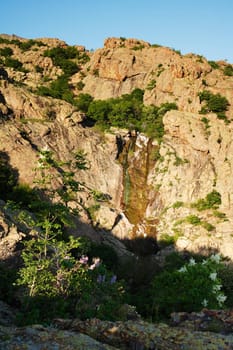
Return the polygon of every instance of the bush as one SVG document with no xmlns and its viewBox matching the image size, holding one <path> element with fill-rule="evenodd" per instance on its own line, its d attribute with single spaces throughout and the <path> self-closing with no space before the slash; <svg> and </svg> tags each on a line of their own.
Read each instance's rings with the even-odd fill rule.
<svg viewBox="0 0 233 350">
<path fill-rule="evenodd" d="M 74 98 L 74 96 L 70 88 L 70 86 L 67 77 L 64 75 L 61 76 L 56 79 L 58 80 L 53 81 L 50 85 L 49 87 L 40 86 L 37 90 L 37 93 L 42 96 L 51 96 L 51 97 L 64 100 L 70 103 L 74 103 L 73 96 Z"/>
<path fill-rule="evenodd" d="M 84 93 L 80 93 L 77 98 L 76 98 L 74 102 L 76 107 L 83 112 L 87 113 L 89 106 L 93 100 L 93 97 L 91 95 Z"/>
<path fill-rule="evenodd" d="M 191 207 L 195 208 L 199 211 L 201 211 L 209 209 L 218 209 L 221 203 L 221 194 L 215 190 L 211 191 L 213 192 L 208 193 L 205 199 L 200 199 L 196 202 L 191 205 Z"/>
<path fill-rule="evenodd" d="M 223 69 L 224 75 L 229 76 L 233 76 L 233 66 L 231 65 L 226 65 L 228 66 L 224 67 L 224 71 Z"/>
<path fill-rule="evenodd" d="M 18 60 L 16 59 L 10 58 L 12 57 L 7 57 L 5 61 L 5 65 L 8 67 L 12 68 L 19 71 L 22 71 L 23 64 Z"/>
<path fill-rule="evenodd" d="M 144 133 L 161 141 L 164 133 L 163 121 L 163 117 L 166 112 L 172 109 L 177 109 L 177 105 L 174 103 L 164 103 L 158 107 L 154 106 L 144 106 L 143 99 L 144 91 L 140 89 L 134 89 L 131 94 L 122 95 L 121 97 L 113 99 L 113 98 L 106 100 L 96 100 L 91 102 L 88 107 L 87 116 L 92 120 L 96 122 L 96 124 L 106 129 L 110 128 L 111 126 L 123 128 L 127 128 L 130 130 L 136 130 Z"/>
<path fill-rule="evenodd" d="M 214 61 L 208 61 L 209 65 L 214 69 L 218 69 L 219 67 L 219 65 Z"/>
<path fill-rule="evenodd" d="M 64 74 L 68 77 L 78 72 L 79 68 L 77 64 L 70 59 L 73 59 L 78 58 L 79 54 L 78 50 L 74 47 L 73 46 L 69 46 L 65 48 L 60 47 L 56 47 L 52 49 L 44 51 L 44 56 L 46 57 L 50 57 L 52 60 L 54 65 L 58 66 L 63 70 Z"/>
<path fill-rule="evenodd" d="M 13 54 L 13 50 L 9 47 L 4 47 L 6 48 L 1 48 L 0 51 L 0 55 L 6 57 L 12 56 Z"/>
<path fill-rule="evenodd" d="M 232 308 L 233 306 L 233 268 L 232 264 L 228 264 L 230 265 L 222 266 L 224 267 L 220 270 L 219 275 L 222 282 L 223 287 L 222 288 L 224 292 L 227 297 L 226 302 L 226 306 L 230 308 Z"/>
<path fill-rule="evenodd" d="M 45 46 L 45 44 L 43 42 L 35 40 L 29 39 L 31 40 L 20 42 L 18 44 L 19 48 L 24 52 L 30 50 L 32 46 Z"/>
<path fill-rule="evenodd" d="M 85 85 L 82 81 L 79 81 L 76 85 L 76 86 L 79 91 L 83 90 L 83 89 Z"/>
<path fill-rule="evenodd" d="M 219 271 L 221 270 L 222 266 L 219 255 L 212 255 L 211 257 L 201 262 L 196 262 L 193 258 L 186 264 L 178 270 L 172 271 L 166 271 L 155 277 L 152 283 L 151 290 L 153 317 L 156 319 L 169 316 L 171 312 L 187 312 L 200 311 L 203 307 L 214 308 L 223 308 L 226 297 L 222 291 L 222 283 L 219 276 Z"/>
<path fill-rule="evenodd" d="M 200 101 L 201 102 L 205 101 L 207 103 L 202 107 L 201 112 L 203 114 L 210 112 L 212 112 L 216 113 L 219 119 L 224 119 L 226 120 L 225 112 L 227 111 L 229 104 L 228 99 L 227 101 L 226 97 L 222 96 L 219 94 L 213 94 L 209 91 L 205 90 L 198 94 Z"/>
<path fill-rule="evenodd" d="M 201 224 L 201 220 L 198 216 L 194 215 L 190 215 L 188 216 L 187 216 L 185 220 L 186 222 L 191 224 L 195 226 L 199 225 Z"/>
</svg>

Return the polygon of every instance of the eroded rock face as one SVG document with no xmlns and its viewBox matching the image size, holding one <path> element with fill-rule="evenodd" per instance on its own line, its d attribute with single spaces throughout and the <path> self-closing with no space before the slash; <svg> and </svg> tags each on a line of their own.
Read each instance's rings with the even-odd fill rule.
<svg viewBox="0 0 233 350">
<path fill-rule="evenodd" d="M 8 67 L 0 69 L 0 114 L 1 118 L 0 131 L 0 150 L 8 155 L 11 166 L 18 170 L 19 181 L 33 186 L 35 178 L 35 169 L 38 159 L 39 150 L 44 147 L 51 149 L 59 160 L 67 161 L 75 150 L 82 149 L 86 155 L 90 169 L 76 173 L 76 178 L 108 196 L 110 202 L 101 204 L 93 219 L 98 228 L 108 230 L 122 240 L 137 235 L 155 236 L 161 240 L 165 234 L 175 236 L 176 249 L 198 251 L 205 249 L 217 250 L 233 259 L 232 240 L 233 216 L 232 212 L 233 182 L 232 169 L 233 163 L 232 148 L 233 78 L 224 74 L 225 62 L 219 62 L 219 69 L 213 69 L 204 57 L 191 54 L 183 56 L 172 49 L 150 44 L 140 40 L 119 38 L 110 38 L 105 41 L 104 47 L 88 54 L 90 58 L 89 62 L 80 63 L 80 71 L 69 79 L 74 95 L 82 92 L 74 86 L 79 82 L 83 83 L 82 93 L 89 93 L 96 99 L 115 97 L 131 92 L 136 88 L 144 89 L 144 103 L 158 105 L 167 102 L 177 103 L 178 111 L 170 111 L 164 117 L 165 135 L 161 145 L 140 134 L 136 136 L 133 149 L 126 149 L 133 138 L 127 140 L 128 130 L 112 130 L 108 133 L 100 133 L 91 128 L 86 128 L 81 125 L 86 116 L 64 101 L 36 95 L 33 89 L 40 85 L 46 86 L 63 73 L 60 67 L 55 67 L 51 59 L 44 56 L 44 50 L 55 47 L 66 47 L 65 43 L 56 39 L 39 39 L 45 44 L 24 52 L 17 45 L 9 44 L 13 49 L 13 57 L 19 59 L 30 72 L 20 72 Z M 216 114 L 208 114 L 204 116 L 198 113 L 202 107 L 198 93 L 204 90 L 223 95 L 228 99 L 229 104 L 226 116 L 229 124 L 217 118 Z M 197 200 L 202 199 L 214 190 L 221 194 L 221 204 L 217 211 L 213 208 L 199 212 L 193 205 Z M 186 220 L 191 215 L 198 217 L 200 221 L 198 225 Z M 124 148 L 119 151 L 118 140 L 123 139 Z M 42 73 L 34 70 L 36 64 L 42 69 Z M 123 160 L 124 153 L 127 157 L 127 166 Z M 81 53 L 85 52 L 85 48 L 77 47 Z M 49 82 L 42 82 L 46 76 Z M 8 44 L 0 44 L 2 48 Z M 156 149 L 158 154 L 154 157 Z"/>
<path fill-rule="evenodd" d="M 197 114 L 177 111 L 170 111 L 164 116 L 165 136 L 160 149 L 160 158 L 157 162 L 157 166 L 151 174 L 151 181 L 158 190 L 158 196 L 153 204 L 148 209 L 147 215 L 160 217 L 158 228 L 159 236 L 165 232 L 177 234 L 177 248 L 181 250 L 191 250 L 197 252 L 207 250 L 219 251 L 225 256 L 233 257 L 232 244 L 232 238 L 233 220 L 231 208 L 232 196 L 232 179 L 230 172 L 232 162 L 231 151 L 231 137 L 233 129 L 231 125 L 226 126 L 224 122 L 217 119 L 215 115 L 208 115 L 209 127 L 206 126 Z M 222 215 L 212 208 L 207 210 L 199 211 L 193 206 L 199 199 L 203 199 L 214 190 L 221 194 L 221 204 L 218 209 Z M 200 219 L 200 224 L 196 224 L 189 218 L 190 214 Z M 213 226 L 205 224 L 207 222 Z"/>
</svg>

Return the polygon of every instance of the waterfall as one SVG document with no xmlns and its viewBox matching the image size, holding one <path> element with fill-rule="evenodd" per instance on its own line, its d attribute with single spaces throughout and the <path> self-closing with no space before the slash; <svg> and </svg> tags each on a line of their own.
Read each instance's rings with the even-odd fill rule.
<svg viewBox="0 0 233 350">
<path fill-rule="evenodd" d="M 144 135 L 136 132 L 132 132 L 127 134 L 119 143 L 121 146 L 121 151 L 118 155 L 118 159 L 123 168 L 123 193 L 121 201 L 122 209 L 125 215 L 131 224 L 133 224 L 133 229 L 130 239 L 141 237 L 156 237 L 156 224 L 155 220 L 146 217 L 146 210 L 149 203 L 149 194 L 151 190 L 150 186 L 148 184 L 148 175 L 155 163 L 151 156 L 156 146 L 153 143 L 151 139 Z"/>
</svg>

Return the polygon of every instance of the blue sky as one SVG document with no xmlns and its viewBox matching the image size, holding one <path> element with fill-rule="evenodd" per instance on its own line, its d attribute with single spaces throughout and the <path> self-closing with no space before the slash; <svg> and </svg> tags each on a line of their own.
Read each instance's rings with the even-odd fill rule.
<svg viewBox="0 0 233 350">
<path fill-rule="evenodd" d="M 138 0 L 7 0 L 3 0 L 1 4 L 1 12 L 0 33 L 15 34 L 27 38 L 56 37 L 66 41 L 70 45 L 78 44 L 85 45 L 87 49 L 94 49 L 102 47 L 105 38 L 113 36 L 142 39 L 153 44 L 158 44 L 180 50 L 182 54 L 191 52 L 205 56 L 209 60 L 226 60 L 233 64 L 233 0 Z"/>
</svg>

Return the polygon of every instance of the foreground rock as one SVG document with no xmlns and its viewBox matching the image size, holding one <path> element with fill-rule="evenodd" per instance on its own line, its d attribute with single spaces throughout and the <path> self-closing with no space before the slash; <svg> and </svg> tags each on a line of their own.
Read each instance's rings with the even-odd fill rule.
<svg viewBox="0 0 233 350">
<path fill-rule="evenodd" d="M 117 348 L 101 343 L 86 335 L 78 333 L 68 331 L 64 331 L 58 330 L 54 328 L 47 328 L 39 325 L 30 327 L 18 328 L 13 328 L 0 326 L 0 349 L 9 350 L 19 350 L 23 349 L 32 350 L 42 350 L 46 349 L 55 350 L 73 350 L 77 349 L 104 350 L 113 350 Z"/>
<path fill-rule="evenodd" d="M 94 319 L 83 321 L 76 319 L 56 319 L 48 328 L 41 325 L 34 325 L 22 327 L 15 327 L 14 322 L 16 315 L 16 311 L 4 302 L 0 301 L 0 350 L 19 350 L 23 349 L 32 350 L 110 350 L 118 349 L 127 350 L 195 350 L 229 350 L 233 349 L 233 310 L 212 310 L 204 309 L 198 313 L 189 313 L 183 312 L 171 314 L 171 318 L 169 324 L 159 323 L 150 323 L 143 321 L 137 313 L 129 313 L 127 321 L 121 321 L 113 322 Z"/>
<path fill-rule="evenodd" d="M 57 320 L 56 323 L 58 327 L 65 329 L 69 329 L 87 334 L 92 337 L 102 342 L 110 344 L 120 349 L 153 350 L 151 349 L 162 350 L 172 349 L 176 350 L 181 349 L 192 350 L 196 349 L 201 350 L 215 349 L 228 350 L 233 349 L 233 337 L 232 333 L 227 335 L 206 331 L 205 332 L 197 331 L 191 327 L 183 328 L 182 326 L 178 327 L 172 327 L 165 324 L 154 324 L 142 321 L 113 322 L 102 321 L 95 319 L 84 321 L 75 320 L 71 321 L 67 320 Z"/>
<path fill-rule="evenodd" d="M 201 350 L 208 350 L 212 349 L 225 350 L 229 350 L 233 349 L 233 334 L 220 334 L 208 331 L 199 331 L 193 330 L 191 326 L 184 328 L 184 326 L 175 327 L 171 327 L 165 324 L 153 324 L 142 321 L 110 322 L 93 319 L 88 321 L 70 320 L 57 320 L 56 327 L 46 327 L 39 325 L 35 325 L 21 328 L 0 326 L 0 349 L 9 350 L 18 350 L 22 349 L 33 350 L 42 350 L 46 349 L 53 350 L 118 350 L 171 350 L 192 350 L 196 349 Z"/>
</svg>

